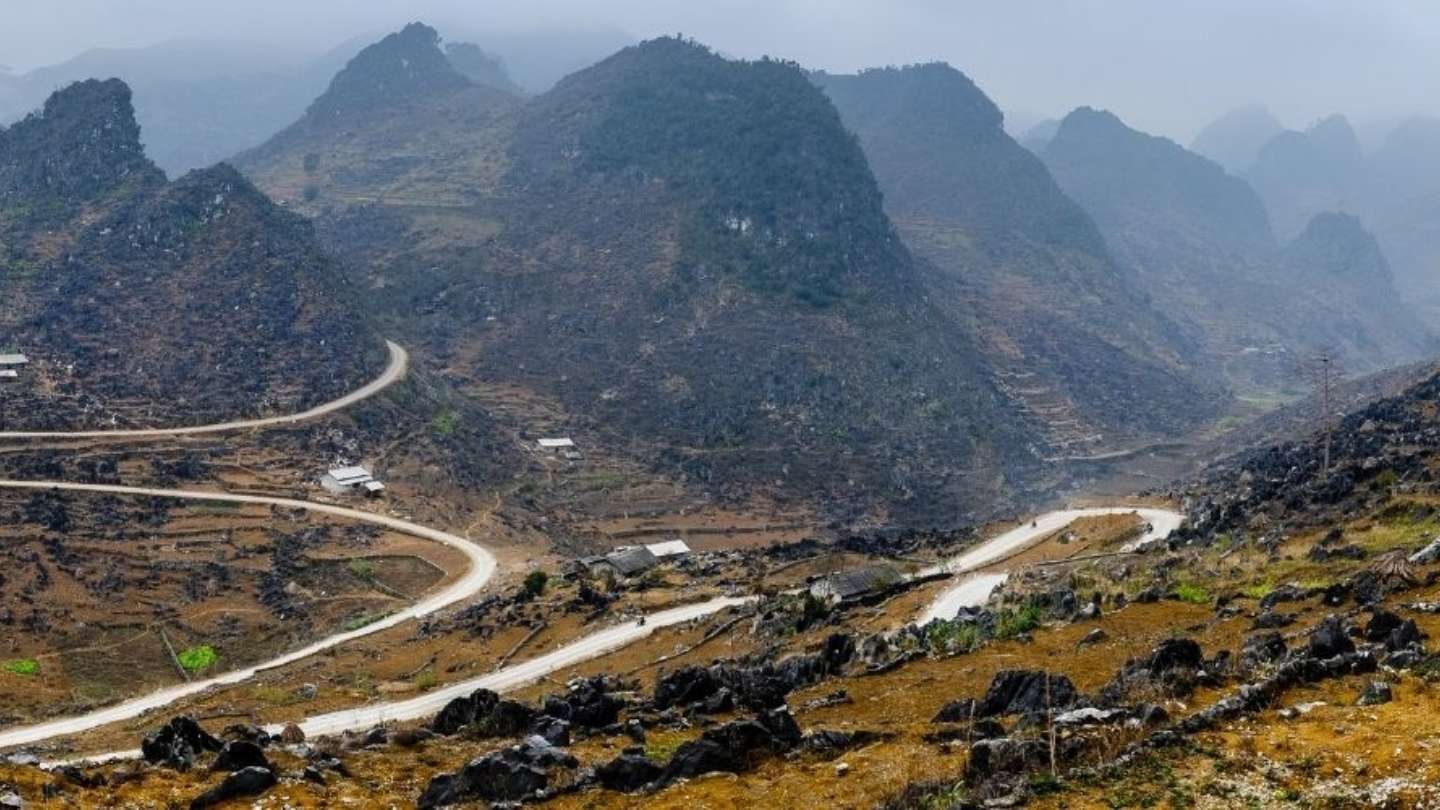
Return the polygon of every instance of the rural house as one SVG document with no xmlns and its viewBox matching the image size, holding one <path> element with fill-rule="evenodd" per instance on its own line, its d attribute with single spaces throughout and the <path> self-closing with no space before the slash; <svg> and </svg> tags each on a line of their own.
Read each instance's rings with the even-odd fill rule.
<svg viewBox="0 0 1440 810">
<path fill-rule="evenodd" d="M 902 578 L 899 572 L 891 566 L 880 565 L 838 572 L 821 577 L 811 584 L 809 593 L 816 598 L 829 602 L 847 602 L 882 593 L 900 582 Z"/>
</svg>

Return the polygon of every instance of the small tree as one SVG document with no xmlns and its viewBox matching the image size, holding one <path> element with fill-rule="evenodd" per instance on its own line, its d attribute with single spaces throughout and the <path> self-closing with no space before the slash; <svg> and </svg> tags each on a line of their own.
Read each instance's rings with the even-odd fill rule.
<svg viewBox="0 0 1440 810">
<path fill-rule="evenodd" d="M 527 601 L 535 598 L 542 594 L 548 582 L 548 576 L 543 570 L 536 570 L 529 573 L 524 579 L 521 592 L 521 598 Z"/>
</svg>

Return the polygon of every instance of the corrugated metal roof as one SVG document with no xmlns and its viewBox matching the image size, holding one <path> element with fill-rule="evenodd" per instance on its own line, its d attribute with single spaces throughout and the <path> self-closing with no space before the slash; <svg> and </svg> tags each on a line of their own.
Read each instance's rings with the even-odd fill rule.
<svg viewBox="0 0 1440 810">
<path fill-rule="evenodd" d="M 573 440 L 567 437 L 563 438 L 542 438 L 538 440 L 538 444 L 541 448 L 550 449 L 555 449 L 575 446 Z"/>
<path fill-rule="evenodd" d="M 329 470 L 328 475 L 337 482 L 343 484 L 359 484 L 373 479 L 369 470 L 359 466 L 351 466 Z"/>
<path fill-rule="evenodd" d="M 658 543 L 648 544 L 644 547 L 654 555 L 659 558 L 688 554 L 691 550 L 683 539 L 675 539 Z"/>
<path fill-rule="evenodd" d="M 641 546 L 613 552 L 605 556 L 606 561 L 622 574 L 628 576 L 641 572 L 655 566 L 658 561 L 655 555 L 645 547 Z"/>
<path fill-rule="evenodd" d="M 29 360 L 25 354 L 13 353 L 15 354 L 0 354 L 0 365 L 21 365 L 28 364 Z"/>
</svg>

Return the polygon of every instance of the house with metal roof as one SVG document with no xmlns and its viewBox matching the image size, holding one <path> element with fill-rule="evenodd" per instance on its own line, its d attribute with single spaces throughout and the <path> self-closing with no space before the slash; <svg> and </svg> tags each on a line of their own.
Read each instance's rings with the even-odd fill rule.
<svg viewBox="0 0 1440 810">
<path fill-rule="evenodd" d="M 623 578 L 627 578 L 639 575 L 655 567 L 659 561 L 656 556 L 643 546 L 637 546 L 614 550 L 590 565 L 591 574 L 602 575 L 609 571 Z"/>
<path fill-rule="evenodd" d="M 360 466 L 346 466 L 329 470 L 321 479 L 321 485 L 328 492 L 339 495 L 359 491 L 373 497 L 382 493 L 385 489 L 384 484 L 374 478 L 369 470 Z"/>
<path fill-rule="evenodd" d="M 0 367 L 10 367 L 28 365 L 29 359 L 25 354 L 15 353 L 10 353 L 8 354 L 0 354 Z"/>
<path fill-rule="evenodd" d="M 809 591 L 813 597 L 830 602 L 848 602 L 885 592 L 902 581 L 901 573 L 891 566 L 877 565 L 833 573 L 820 578 L 811 584 Z"/>
</svg>

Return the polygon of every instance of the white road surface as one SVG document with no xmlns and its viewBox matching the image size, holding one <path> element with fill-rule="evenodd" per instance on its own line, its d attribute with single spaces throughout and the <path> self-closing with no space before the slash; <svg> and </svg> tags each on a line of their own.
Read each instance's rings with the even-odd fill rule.
<svg viewBox="0 0 1440 810">
<path fill-rule="evenodd" d="M 462 537 L 393 517 L 344 507 L 293 499 L 192 490 L 169 490 L 112 485 L 0 480 L 0 489 L 53 490 L 266 505 L 298 509 L 360 521 L 455 548 L 468 557 L 469 569 L 456 581 L 408 607 L 361 628 L 333 635 L 259 665 L 167 688 L 83 715 L 34 725 L 0 730 L 0 750 L 76 733 L 131 718 L 217 686 L 233 684 L 253 678 L 258 672 L 292 663 L 338 645 L 429 614 L 475 595 L 486 586 L 496 571 L 496 560 L 490 552 Z"/>
<path fill-rule="evenodd" d="M 1099 507 L 1060 510 L 1048 513 L 1003 533 L 952 559 L 922 571 L 918 576 L 947 572 L 962 577 L 956 584 L 946 589 L 932 601 L 921 615 L 918 623 L 925 624 L 933 619 L 953 619 L 961 608 L 983 605 L 992 592 L 1004 582 L 1008 575 L 1004 572 L 988 572 L 967 577 L 962 575 L 973 573 L 1013 554 L 1081 518 L 1107 515 L 1135 513 L 1151 527 L 1121 550 L 1134 550 L 1152 541 L 1165 538 L 1181 524 L 1183 516 L 1170 510 L 1151 508 L 1123 507 Z"/>
<path fill-rule="evenodd" d="M 272 504 L 363 520 L 459 548 L 470 556 L 473 568 L 464 578 L 413 607 L 361 629 L 333 636 L 270 662 L 203 681 L 181 685 L 80 716 L 0 732 L 0 750 L 27 745 L 129 719 L 213 687 L 240 682 L 254 676 L 257 672 L 296 661 L 319 651 L 436 610 L 478 592 L 493 574 L 495 563 L 491 554 L 459 537 L 392 518 L 334 506 L 287 499 L 195 491 L 153 490 L 120 486 L 34 482 L 0 481 L 0 488 L 49 489 Z M 298 724 L 308 737 L 366 729 L 381 723 L 420 719 L 437 713 L 448 701 L 484 687 L 502 693 L 530 684 L 547 675 L 615 651 L 662 628 L 709 616 L 726 608 L 745 603 L 749 599 L 724 597 L 658 612 L 647 616 L 643 624 L 631 621 L 606 627 L 541 656 L 408 699 L 377 703 L 306 718 Z M 971 573 L 997 562 L 1082 517 L 1135 512 L 1152 527 L 1127 549 L 1164 537 L 1180 525 L 1183 516 L 1164 509 L 1115 507 L 1063 510 L 1047 514 L 989 540 L 955 558 L 919 573 Z M 966 577 L 940 594 L 922 614 L 921 622 L 954 616 L 962 606 L 982 604 L 1007 576 L 1006 572 L 985 572 Z M 84 758 L 90 762 L 139 757 L 138 749 Z M 279 725 L 268 729 L 278 734 Z"/>
<path fill-rule="evenodd" d="M 167 428 L 77 431 L 0 431 L 0 440 L 33 439 L 161 439 L 170 437 L 240 431 L 259 428 L 283 426 L 311 420 L 339 411 L 374 395 L 404 377 L 408 368 L 408 352 L 396 342 L 386 340 L 390 356 L 388 366 L 379 377 L 366 385 L 340 398 L 297 414 L 196 426 Z"/>
</svg>

